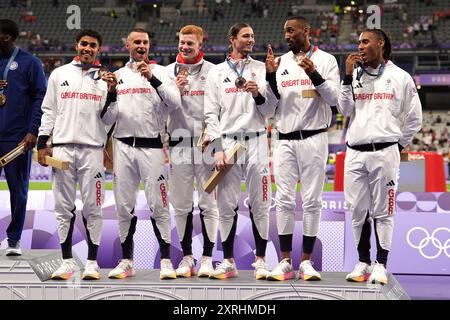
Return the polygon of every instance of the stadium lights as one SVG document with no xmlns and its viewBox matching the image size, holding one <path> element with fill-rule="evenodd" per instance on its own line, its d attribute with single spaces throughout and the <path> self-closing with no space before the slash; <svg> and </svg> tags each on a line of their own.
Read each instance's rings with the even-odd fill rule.
<svg viewBox="0 0 450 320">
<path fill-rule="evenodd" d="M 157 4 L 153 4 L 153 7 L 156 8 L 159 6 Z"/>
</svg>

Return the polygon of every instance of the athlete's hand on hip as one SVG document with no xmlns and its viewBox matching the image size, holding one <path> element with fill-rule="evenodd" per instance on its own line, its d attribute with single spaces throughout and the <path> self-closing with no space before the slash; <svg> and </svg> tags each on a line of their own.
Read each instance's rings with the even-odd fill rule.
<svg viewBox="0 0 450 320">
<path fill-rule="evenodd" d="M 226 155 L 224 151 L 219 151 L 214 154 L 215 162 L 215 164 L 216 170 L 220 171 L 224 169 L 225 169 L 227 162 Z"/>
</svg>

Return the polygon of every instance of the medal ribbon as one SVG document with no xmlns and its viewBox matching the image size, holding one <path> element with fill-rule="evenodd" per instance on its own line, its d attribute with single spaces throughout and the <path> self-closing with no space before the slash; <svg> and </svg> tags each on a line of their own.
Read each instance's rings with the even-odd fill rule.
<svg viewBox="0 0 450 320">
<path fill-rule="evenodd" d="M 18 53 L 19 49 L 20 48 L 16 47 L 15 48 L 7 64 L 3 73 L 3 78 L 1 79 L 7 81 L 7 75 L 12 64 Z M 3 94 L 4 90 L 5 89 L 1 89 L 0 92 L 0 94 Z"/>
<path fill-rule="evenodd" d="M 226 59 L 227 62 L 229 66 L 238 76 L 238 77 L 242 77 L 245 67 L 249 59 L 248 60 L 248 56 L 245 60 L 242 61 L 242 66 L 240 71 L 239 72 L 235 64 L 231 62 L 231 58 L 229 55 Z"/>
<path fill-rule="evenodd" d="M 383 61 L 378 71 L 378 74 L 373 74 L 367 71 L 363 66 L 364 65 L 360 65 L 360 67 L 357 72 L 357 73 L 356 79 L 359 83 L 363 73 L 365 73 L 369 75 L 370 76 L 377 78 L 381 76 L 384 70 L 386 63 L 387 62 Z"/>
</svg>

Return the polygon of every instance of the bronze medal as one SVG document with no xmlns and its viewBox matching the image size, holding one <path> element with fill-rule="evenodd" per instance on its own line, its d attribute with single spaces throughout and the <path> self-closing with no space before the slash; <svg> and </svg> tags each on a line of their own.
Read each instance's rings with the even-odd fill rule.
<svg viewBox="0 0 450 320">
<path fill-rule="evenodd" d="M 6 88 L 8 84 L 6 80 L 0 80 L 0 90 Z"/>
<path fill-rule="evenodd" d="M 180 67 L 178 71 L 177 75 L 180 75 L 186 77 L 189 75 L 189 71 L 187 67 Z"/>
<path fill-rule="evenodd" d="M 235 84 L 237 88 L 243 88 L 246 82 L 246 79 L 243 77 L 242 76 L 238 77 L 235 81 Z"/>
<path fill-rule="evenodd" d="M 296 56 L 295 54 L 295 59 L 298 65 L 300 65 L 304 59 L 305 59 L 306 55 L 304 52 L 300 51 Z"/>
<path fill-rule="evenodd" d="M 2 93 L 0 93 L 0 107 L 5 105 L 7 101 L 7 99 L 6 95 L 5 95 Z"/>
<path fill-rule="evenodd" d="M 108 71 L 107 69 L 102 68 L 98 70 L 98 72 L 99 78 L 104 78 L 106 75 Z"/>
</svg>

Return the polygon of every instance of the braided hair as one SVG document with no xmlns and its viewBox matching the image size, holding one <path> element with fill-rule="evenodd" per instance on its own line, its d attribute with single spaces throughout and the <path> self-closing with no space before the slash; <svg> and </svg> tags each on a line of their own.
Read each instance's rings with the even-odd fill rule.
<svg viewBox="0 0 450 320">
<path fill-rule="evenodd" d="M 382 40 L 384 41 L 383 52 L 383 59 L 385 60 L 389 60 L 391 59 L 392 51 L 392 47 L 391 40 L 389 36 L 386 32 L 381 29 L 377 29 L 376 28 L 372 29 L 367 29 L 363 32 L 370 32 L 376 35 L 378 39 Z"/>
</svg>

